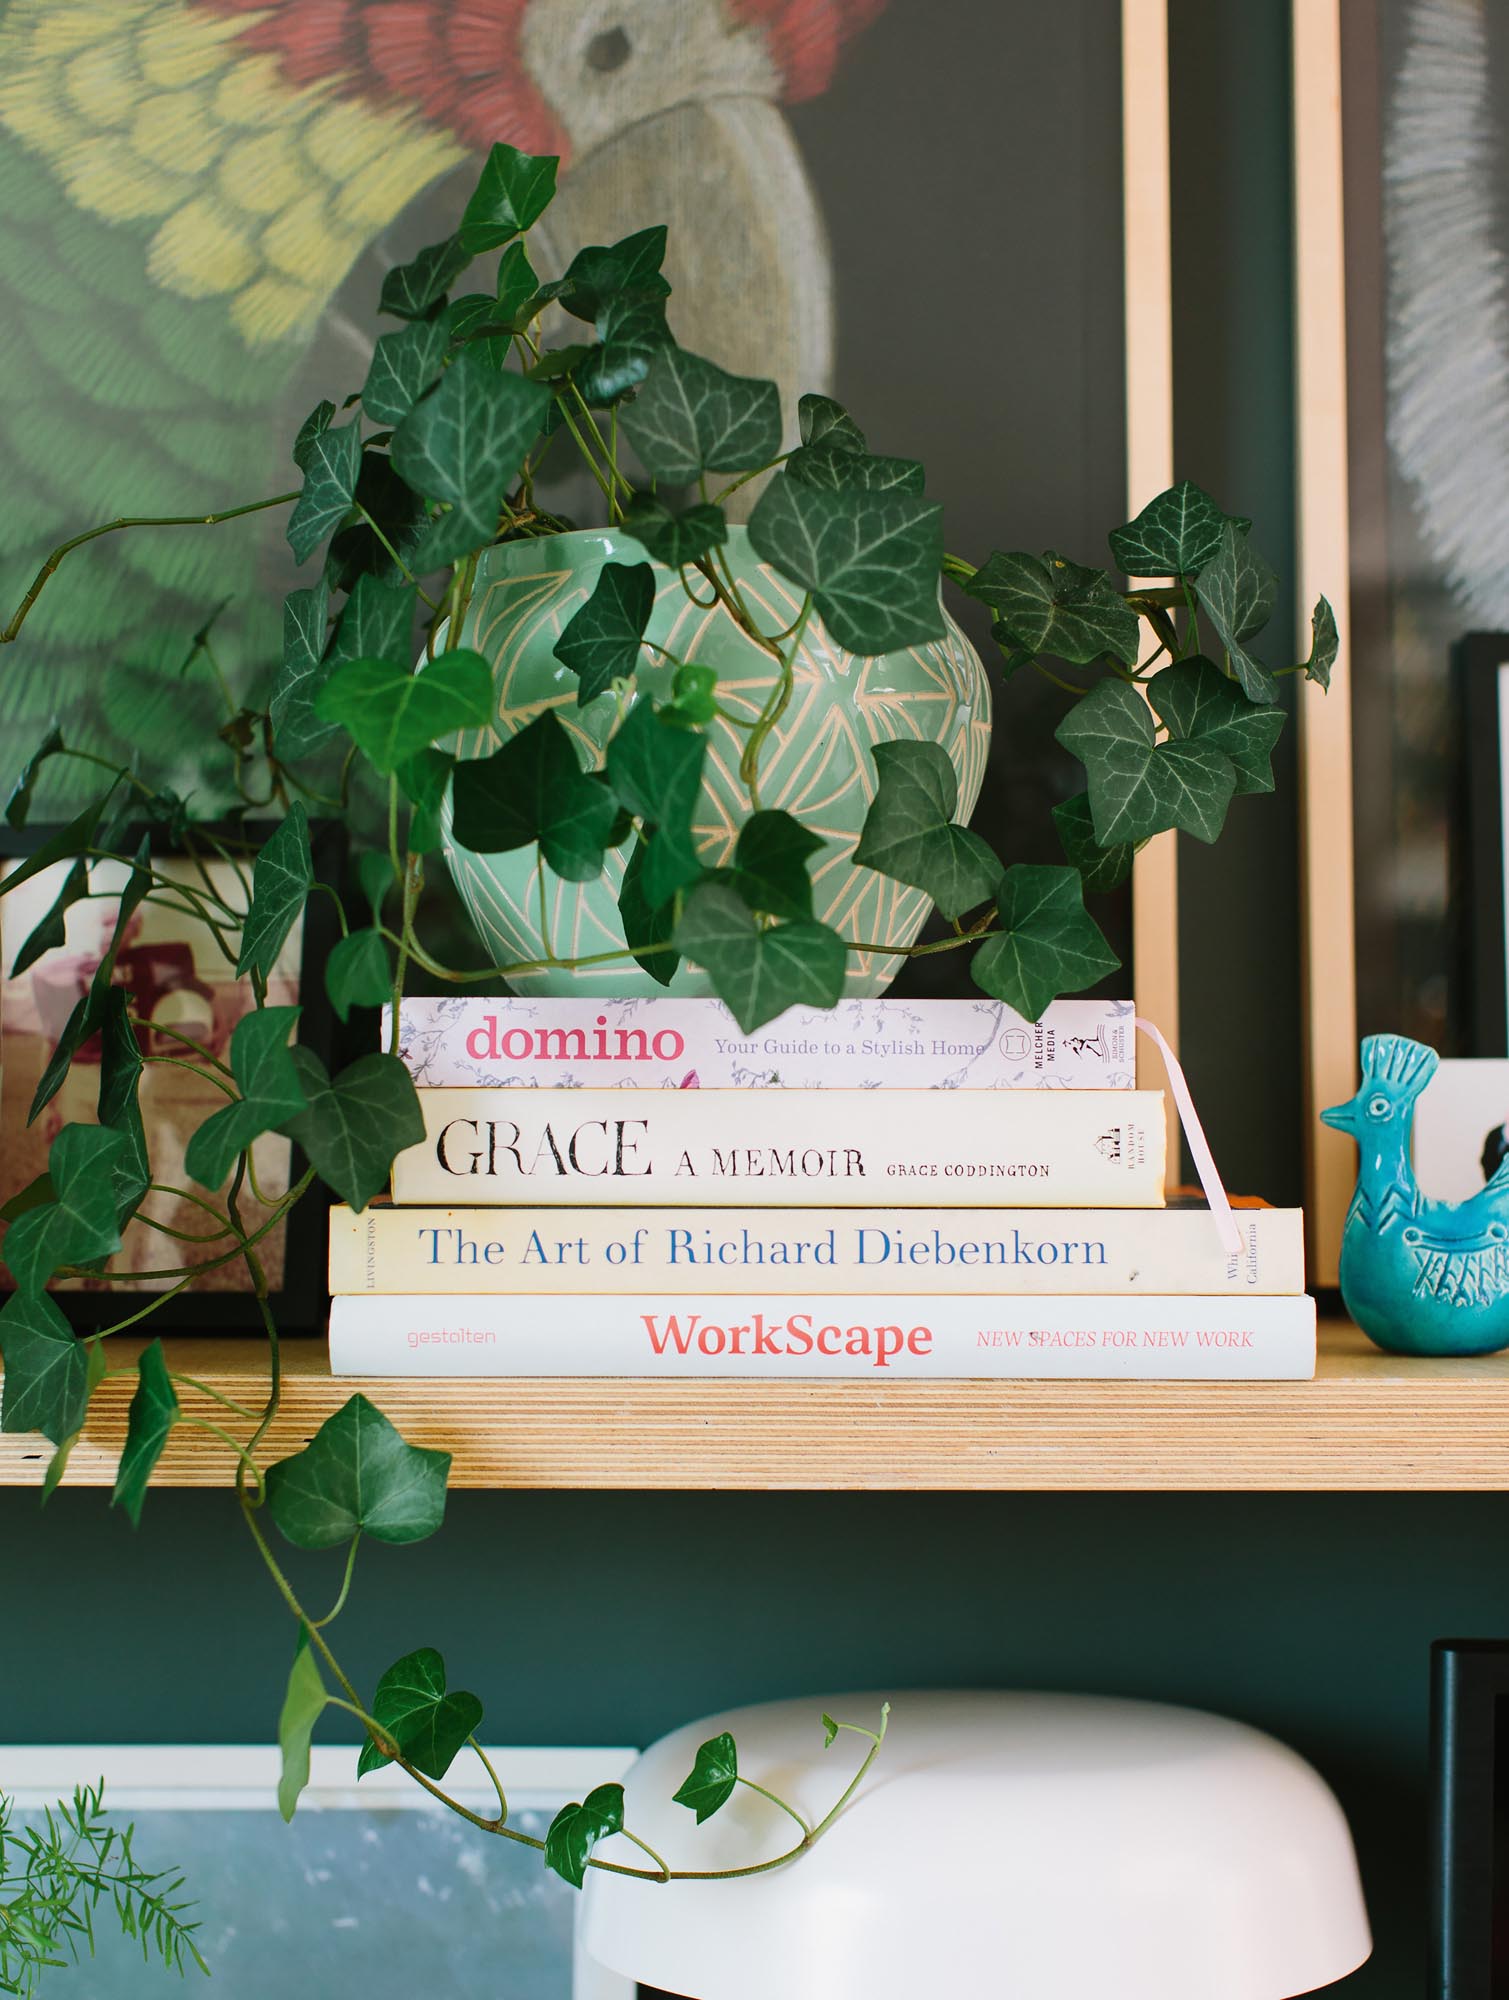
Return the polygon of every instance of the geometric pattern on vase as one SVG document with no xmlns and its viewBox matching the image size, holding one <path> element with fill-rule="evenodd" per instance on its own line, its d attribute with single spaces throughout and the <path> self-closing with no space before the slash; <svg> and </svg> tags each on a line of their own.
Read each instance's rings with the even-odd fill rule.
<svg viewBox="0 0 1509 2000">
<path fill-rule="evenodd" d="M 959 777 L 959 820 L 968 821 L 983 783 L 990 732 L 990 691 L 978 654 L 950 617 L 943 638 L 874 657 L 858 656 L 837 645 L 814 614 L 795 658 L 793 698 L 764 745 L 760 769 L 761 805 L 794 812 L 829 844 L 811 863 L 815 914 L 851 942 L 901 947 L 913 943 L 932 905 L 923 892 L 848 863 L 875 790 L 874 744 L 901 739 L 934 741 L 944 747 Z M 493 662 L 497 714 L 492 731 L 469 731 L 457 746 L 463 756 L 485 755 L 549 706 L 575 740 L 584 765 L 597 768 L 619 712 L 609 695 L 579 708 L 576 676 L 552 655 L 559 634 L 591 593 L 604 563 L 646 561 L 642 546 L 621 530 L 594 530 L 493 546 L 483 553 L 461 639 Z M 499 963 L 612 952 L 626 944 L 616 905 L 627 850 L 610 851 L 602 875 L 589 884 L 565 882 L 544 870 L 543 896 L 534 846 L 496 855 L 478 855 L 454 843 L 446 806 L 443 843 L 453 877 L 484 942 Z M 717 670 L 719 703 L 751 722 L 759 715 L 775 677 L 775 661 L 742 632 L 721 604 L 693 604 L 675 573 L 656 566 L 657 596 L 645 637 L 683 660 Z M 707 866 L 727 863 L 751 803 L 737 773 L 746 734 L 720 717 L 705 729 L 709 745 L 692 836 Z M 632 958 L 572 970 L 551 966 L 509 980 L 519 994 L 631 997 L 665 992 Z M 766 630 L 781 631 L 797 619 L 802 595 L 752 554 L 744 528 L 731 525 L 726 553 L 737 585 Z M 883 991 L 903 963 L 892 951 L 850 954 L 845 996 L 869 998 Z M 661 698 L 669 694 L 675 668 L 642 655 L 636 683 Z M 706 975 L 682 961 L 669 991 L 709 994 Z"/>
</svg>

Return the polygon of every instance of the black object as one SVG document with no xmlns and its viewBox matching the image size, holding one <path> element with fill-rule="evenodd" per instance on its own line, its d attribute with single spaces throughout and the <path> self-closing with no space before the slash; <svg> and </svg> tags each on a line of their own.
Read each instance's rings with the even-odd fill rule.
<svg viewBox="0 0 1509 2000">
<path fill-rule="evenodd" d="M 1427 2000 L 1505 2000 L 1509 1993 L 1509 1640 L 1440 1640 L 1432 1646 L 1431 1705 L 1430 1950 Z"/>
<path fill-rule="evenodd" d="M 1509 981 L 1506 977 L 1505 883 L 1506 805 L 1502 747 L 1504 719 L 1500 685 L 1509 669 L 1509 634 L 1476 633 L 1463 638 L 1455 652 L 1463 751 L 1458 761 L 1462 781 L 1452 825 L 1452 909 L 1455 934 L 1453 1016 L 1454 1040 L 1459 1053 L 1480 1058 L 1509 1055 Z"/>
<path fill-rule="evenodd" d="M 328 1192 L 317 1180 L 284 1223 L 283 1284 L 268 1300 L 281 1334 L 323 1336 L 327 1322 Z M 340 1030 L 325 990 L 325 963 L 341 932 L 331 896 L 313 892 L 306 903 L 300 933 L 298 1039 L 333 1069 L 349 1056 L 351 1030 Z M 205 1290 L 192 1285 L 172 1298 L 165 1298 L 139 1326 L 143 1333 L 262 1334 L 263 1320 L 251 1291 Z M 84 1333 L 115 1324 L 152 1295 L 144 1287 L 107 1280 L 105 1288 L 87 1291 L 53 1290 L 49 1296 L 75 1328 Z M 191 947 L 177 951 L 171 942 L 141 949 L 142 964 L 131 968 L 151 994 L 173 989 L 208 992 L 197 972 Z M 343 824 L 317 821 L 309 828 L 315 881 L 341 887 L 349 845 Z M 0 860 L 26 856 L 60 829 L 43 824 L 16 831 L 0 823 Z M 231 844 L 258 849 L 274 830 L 275 822 L 247 822 L 203 828 Z M 138 828 L 121 835 L 116 849 L 129 855 L 146 829 L 154 858 L 180 856 L 184 850 L 164 827 Z M 297 1147 L 291 1147 L 290 1186 L 302 1175 L 308 1164 Z M 0 1300 L 12 1290 L 8 1271 L 0 1267 Z M 6 1116 L 24 1117 L 24 1108 L 6 1102 Z M 8 918 L 7 903 L 0 897 L 0 925 Z M 163 1235 L 162 1244 L 171 1253 L 175 1240 Z"/>
</svg>

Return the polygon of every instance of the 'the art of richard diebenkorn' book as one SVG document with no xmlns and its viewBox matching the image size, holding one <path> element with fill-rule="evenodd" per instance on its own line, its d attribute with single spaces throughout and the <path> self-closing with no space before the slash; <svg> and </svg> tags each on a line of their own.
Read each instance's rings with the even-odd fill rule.
<svg viewBox="0 0 1509 2000">
<path fill-rule="evenodd" d="M 329 1287 L 333 1294 L 704 1293 L 710 1285 L 770 1286 L 826 1295 L 883 1291 L 899 1296 L 940 1294 L 1279 1295 L 1304 1291 L 1302 1212 L 1240 1204 L 1235 1212 L 1242 1248 L 1229 1252 L 1205 1204 L 1188 1201 L 1155 1213 L 1125 1210 L 786 1209 L 469 1208 L 331 1208 Z"/>
<path fill-rule="evenodd" d="M 1135 1018 L 1129 1001 L 1060 1000 L 1035 1024 L 993 1000 L 845 1000 L 833 1009 L 793 1007 L 751 1034 L 743 1033 L 723 1003 L 711 998 L 653 997 L 614 1000 L 557 998 L 497 999 L 445 996 L 405 998 L 400 1011 L 399 1055 L 422 1087 L 760 1088 L 1131 1089 L 1135 1079 Z M 389 1041 L 385 1009 L 382 1047 Z"/>
<path fill-rule="evenodd" d="M 396 1203 L 737 1205 L 797 1203 L 831 1206 L 1074 1207 L 1162 1207 L 1165 1129 L 1162 1092 L 857 1090 L 542 1091 L 423 1089 L 418 1094 L 427 1136 L 394 1161 L 392 1187 Z"/>
<path fill-rule="evenodd" d="M 744 1290 L 683 1296 L 591 1296 L 339 1297 L 332 1301 L 330 1363 L 335 1375 L 546 1376 L 862 1377 L 876 1383 L 908 1377 L 1305 1379 L 1314 1373 L 1316 1308 L 1310 1296 L 1231 1298 L 1153 1296 L 1133 1299 L 996 1297 L 896 1298 L 880 1291 L 842 1298 L 812 1299 Z"/>
</svg>

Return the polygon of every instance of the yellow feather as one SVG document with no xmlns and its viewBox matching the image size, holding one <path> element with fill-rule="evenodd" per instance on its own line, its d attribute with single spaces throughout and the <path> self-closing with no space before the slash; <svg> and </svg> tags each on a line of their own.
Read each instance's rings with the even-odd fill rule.
<svg viewBox="0 0 1509 2000">
<path fill-rule="evenodd" d="M 377 111 L 355 99 L 336 99 L 316 110 L 304 126 L 300 137 L 311 164 L 327 179 L 343 182 L 378 162 L 392 145 L 404 114 Z"/>
<path fill-rule="evenodd" d="M 140 93 L 139 79 L 124 47 L 117 40 L 83 50 L 62 66 L 63 87 L 71 110 L 90 127 L 127 124 Z"/>
<path fill-rule="evenodd" d="M 189 298 L 206 298 L 234 291 L 248 282 L 258 269 L 259 258 L 247 233 L 245 221 L 211 195 L 200 195 L 185 203 L 159 229 L 151 241 L 147 269 L 153 280 Z"/>
<path fill-rule="evenodd" d="M 339 223 L 368 237 L 384 227 L 429 184 L 467 157 L 461 148 L 443 134 L 412 130 L 396 138 L 390 131 L 387 148 L 373 169 L 349 179 L 336 196 L 332 210 Z"/>
<path fill-rule="evenodd" d="M 159 6 L 137 31 L 134 48 L 145 80 L 156 88 L 173 90 L 204 82 L 220 73 L 233 58 L 224 45 L 242 33 L 246 25 L 245 16 L 218 17 L 182 5 L 180 0 L 173 0 L 173 4 Z"/>
<path fill-rule="evenodd" d="M 297 199 L 308 184 L 307 171 L 288 133 L 283 130 L 250 135 L 236 139 L 223 156 L 216 179 L 219 192 L 226 201 L 257 216 L 273 215 Z"/>
<path fill-rule="evenodd" d="M 239 294 L 230 308 L 230 321 L 252 346 L 309 334 L 325 305 L 326 293 L 323 287 L 316 290 L 268 275 L 258 279 Z"/>
<path fill-rule="evenodd" d="M 82 139 L 54 162 L 72 197 L 79 205 L 113 221 L 135 220 L 165 214 L 179 205 L 193 184 L 131 155 L 113 136 Z"/>
<path fill-rule="evenodd" d="M 189 89 L 152 95 L 142 101 L 131 127 L 131 142 L 138 154 L 149 163 L 199 177 L 215 162 L 229 135 L 210 118 L 203 93 Z"/>
<path fill-rule="evenodd" d="M 213 118 L 227 126 L 253 129 L 276 128 L 283 131 L 307 113 L 308 105 L 320 102 L 326 92 L 319 86 L 294 93 L 281 75 L 276 56 L 241 57 L 216 81 L 211 100 Z"/>
<path fill-rule="evenodd" d="M 57 5 L 54 0 L 13 0 L 6 22 L 8 33 L 28 37 L 35 60 L 53 60 L 84 48 L 98 45 L 104 37 L 130 24 L 131 20 L 149 10 L 155 0 L 101 0 L 95 5 Z"/>
<path fill-rule="evenodd" d="M 260 242 L 264 257 L 279 274 L 307 283 L 316 274 L 342 272 L 361 245 L 347 234 L 333 227 L 325 193 L 318 189 L 305 195 L 270 221 L 262 231 Z"/>
</svg>

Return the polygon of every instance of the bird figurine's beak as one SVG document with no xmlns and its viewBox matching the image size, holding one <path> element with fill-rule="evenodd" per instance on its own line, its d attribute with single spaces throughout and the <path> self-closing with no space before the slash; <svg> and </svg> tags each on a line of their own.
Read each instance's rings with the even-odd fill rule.
<svg viewBox="0 0 1509 2000">
<path fill-rule="evenodd" d="M 1357 1134 L 1356 1116 L 1358 1099 L 1354 1098 L 1345 1102 L 1325 1109 L 1320 1112 L 1321 1121 L 1327 1126 L 1356 1138 Z"/>
</svg>

